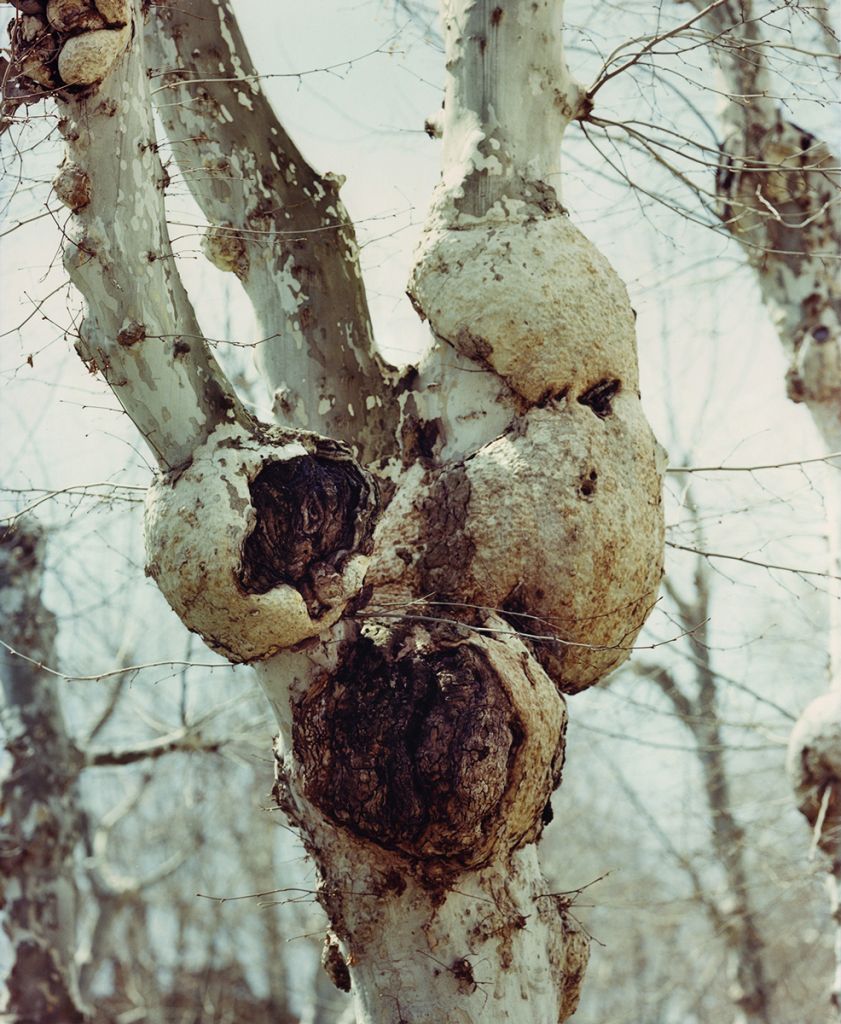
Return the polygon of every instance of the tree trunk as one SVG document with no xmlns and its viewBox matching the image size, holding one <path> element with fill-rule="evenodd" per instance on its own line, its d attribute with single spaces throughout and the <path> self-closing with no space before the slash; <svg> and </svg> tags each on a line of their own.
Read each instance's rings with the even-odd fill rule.
<svg viewBox="0 0 841 1024">
<path fill-rule="evenodd" d="M 742 247 L 756 273 L 762 296 L 791 364 L 787 376 L 788 395 L 793 401 L 806 404 L 830 457 L 841 451 L 841 295 L 837 261 L 841 248 L 841 208 L 837 200 L 841 182 L 839 158 L 824 141 L 790 121 L 774 93 L 767 63 L 763 19 L 756 15 L 751 0 L 742 0 L 736 5 L 722 4 L 707 12 L 702 20 L 712 37 L 726 40 L 714 50 L 726 97 L 721 117 L 725 132 L 716 179 L 719 214 L 725 226 Z M 816 832 L 817 839 L 829 857 L 828 880 L 837 935 L 837 968 L 832 998 L 837 1019 L 841 1022 L 841 916 L 838 911 L 837 882 L 841 860 L 841 535 L 841 458 L 827 458 L 824 481 L 829 557 L 827 584 L 829 596 L 829 662 L 830 692 L 808 706 L 792 732 L 787 764 L 799 806 Z M 691 0 L 698 10 L 706 6 L 699 0 Z"/>
<path fill-rule="evenodd" d="M 13 961 L 6 979 L 6 1019 L 12 1024 L 81 1024 L 88 1019 L 79 993 L 74 960 L 77 893 L 75 889 L 73 855 L 81 833 L 76 788 L 81 759 L 66 731 L 55 678 L 40 666 L 55 665 L 55 618 L 41 603 L 44 539 L 37 531 L 21 526 L 0 529 L 0 603 L 8 644 L 27 657 L 15 657 L 0 647 L 0 673 L 5 701 L 4 727 L 10 763 L 0 789 L 0 827 L 3 836 L 0 854 L 0 902 L 3 907 L 3 927 L 11 944 Z"/>
<path fill-rule="evenodd" d="M 676 608 L 676 620 L 684 630 L 691 651 L 692 679 L 689 686 L 679 680 L 667 665 L 635 667 L 666 695 L 679 719 L 692 734 L 699 763 L 709 822 L 709 829 L 714 861 L 724 877 L 718 894 L 709 890 L 698 872 L 677 856 L 691 877 L 695 894 L 710 919 L 710 925 L 725 947 L 727 993 L 734 1006 L 733 1024 L 772 1024 L 771 987 L 765 965 L 765 948 L 756 919 L 749 883 L 750 875 L 744 834 L 736 819 L 719 703 L 720 681 L 715 671 L 707 625 L 711 618 L 709 577 L 702 559 L 697 559 L 691 598 L 686 599 L 668 579 L 663 587 Z M 701 527 L 697 507 L 689 494 L 684 501 L 698 531 Z"/>
<path fill-rule="evenodd" d="M 67 160 L 58 194 L 76 214 L 66 264 L 89 305 L 82 352 L 106 377 L 153 450 L 160 468 L 146 507 L 147 569 L 184 623 L 232 661 L 253 663 L 278 719 L 276 799 L 299 829 L 319 871 L 318 897 L 331 919 L 324 964 L 339 988 L 352 989 L 359 1024 L 548 1024 L 573 1014 L 587 958 L 587 941 L 561 896 L 546 892 L 535 850 L 564 761 L 564 696 L 593 684 L 625 658 L 656 597 L 662 566 L 661 454 L 640 409 L 633 311 L 616 273 L 569 220 L 557 194 L 561 132 L 579 108 L 580 94 L 563 61 L 560 2 L 455 2 L 444 4 L 448 75 L 443 132 L 444 167 L 411 280 L 412 300 L 436 339 L 425 363 L 393 384 L 372 350 L 352 228 L 331 181 L 307 169 L 264 101 L 227 2 L 157 4 L 153 62 L 174 62 L 161 77 L 192 109 L 164 117 L 186 154 L 211 172 L 194 190 L 212 224 L 205 248 L 215 263 L 239 275 L 263 323 L 280 334 L 261 360 L 281 425 L 256 424 L 243 409 L 202 339 L 169 249 L 139 9 L 109 0 L 105 27 L 70 35 L 53 22 Z M 334 229 L 339 245 L 289 247 L 287 231 L 309 233 L 313 226 Z M 208 72 L 233 82 L 189 83 Z M 87 45 L 91 60 L 66 59 Z"/>
</svg>

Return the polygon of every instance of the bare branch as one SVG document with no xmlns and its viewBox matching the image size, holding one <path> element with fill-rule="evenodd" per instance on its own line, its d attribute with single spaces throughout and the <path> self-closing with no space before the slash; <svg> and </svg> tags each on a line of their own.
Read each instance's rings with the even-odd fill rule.
<svg viewBox="0 0 841 1024">
<path fill-rule="evenodd" d="M 171 753 L 189 753 L 193 752 L 216 753 L 225 745 L 225 741 L 217 738 L 205 738 L 189 727 L 184 727 L 164 736 L 156 738 L 127 747 L 115 749 L 91 749 L 84 752 L 84 767 L 116 767 L 156 759 Z"/>
<path fill-rule="evenodd" d="M 795 566 L 787 566 L 756 560 L 743 556 L 725 553 L 708 551 L 671 541 L 666 541 L 667 546 L 702 556 L 707 559 L 711 558 L 731 560 L 773 571 L 781 571 L 793 573 L 802 576 L 811 576 L 834 580 L 841 579 L 841 576 L 822 571 L 799 568 Z"/>
<path fill-rule="evenodd" d="M 704 466 L 669 466 L 665 472 L 672 474 L 732 472 L 748 473 L 797 467 L 818 463 L 830 464 L 837 459 L 841 459 L 841 452 L 836 451 L 817 457 L 773 463 L 739 466 L 716 465 Z"/>
<path fill-rule="evenodd" d="M 640 677 L 648 680 L 660 689 L 672 704 L 678 716 L 685 722 L 691 720 L 697 713 L 694 702 L 690 700 L 682 690 L 671 672 L 665 666 L 658 666 L 648 667 L 635 662 L 631 662 L 630 669 Z"/>
<path fill-rule="evenodd" d="M 658 44 L 685 31 L 703 17 L 717 8 L 728 2 L 728 0 L 715 0 L 687 20 L 667 31 L 650 37 L 643 37 L 624 43 L 608 57 L 602 70 L 586 92 L 591 99 L 606 82 L 635 65 Z M 641 42 L 645 39 L 645 45 L 630 58 L 618 67 L 611 71 L 607 70 L 618 57 L 621 51 L 633 43 Z"/>
</svg>

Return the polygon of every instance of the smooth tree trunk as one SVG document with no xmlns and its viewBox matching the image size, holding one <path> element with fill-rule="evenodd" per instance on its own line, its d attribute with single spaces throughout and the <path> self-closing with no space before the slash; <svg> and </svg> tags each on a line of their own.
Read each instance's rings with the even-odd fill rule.
<svg viewBox="0 0 841 1024">
<path fill-rule="evenodd" d="M 707 12 L 701 22 L 713 37 L 724 40 L 714 51 L 726 99 L 720 112 L 724 135 L 716 180 L 719 214 L 725 227 L 741 245 L 758 281 L 762 297 L 790 363 L 786 381 L 789 398 L 806 406 L 825 445 L 827 457 L 823 480 L 829 554 L 826 582 L 829 600 L 829 693 L 809 704 L 792 732 L 788 754 L 788 768 L 798 804 L 828 857 L 828 884 L 835 931 L 836 972 L 831 993 L 835 1016 L 841 1022 L 841 912 L 838 905 L 841 874 L 841 456 L 841 402 L 841 290 L 839 268 L 841 249 L 841 165 L 838 152 L 814 134 L 792 122 L 777 98 L 767 59 L 768 44 L 764 23 L 752 0 L 742 0 L 736 5 L 722 4 Z M 691 1 L 700 11 L 705 5 L 699 0 Z"/>
<path fill-rule="evenodd" d="M 74 883 L 74 853 L 82 831 L 76 788 L 81 760 L 66 731 L 55 678 L 43 666 L 55 665 L 56 620 L 42 602 L 45 545 L 43 536 L 34 528 L 20 525 L 0 528 L 0 612 L 8 645 L 27 656 L 19 657 L 0 647 L 0 677 L 4 697 L 3 720 L 8 767 L 0 784 L 0 904 L 3 908 L 3 928 L 11 946 L 12 961 L 5 979 L 6 996 L 3 1018 L 13 1024 L 81 1024 L 89 1019 L 79 992 L 75 962 L 76 914 L 79 896 Z"/>
<path fill-rule="evenodd" d="M 144 33 L 141 9 L 115 0 L 64 0 L 77 13 L 72 30 L 47 7 L 67 155 L 56 190 L 75 215 L 64 259 L 87 304 L 81 353 L 108 381 L 155 454 L 160 471 L 148 494 L 146 525 L 148 570 L 184 623 L 232 661 L 253 664 L 278 720 L 275 794 L 318 866 L 318 897 L 330 919 L 323 964 L 336 985 L 353 993 L 358 1024 L 544 1024 L 569 1018 L 577 1003 L 589 946 L 564 897 L 547 891 L 535 851 L 563 765 L 567 694 L 592 685 L 625 659 L 656 596 L 662 565 L 661 453 L 640 409 L 633 314 L 624 287 L 610 266 L 570 221 L 559 195 L 561 133 L 583 102 L 564 60 L 560 2 L 444 3 L 447 75 L 443 128 L 443 169 L 412 274 L 409 294 L 435 339 L 425 362 L 396 381 L 374 354 L 351 223 L 338 198 L 338 181 L 308 169 L 265 101 L 226 1 L 155 4 Z M 168 244 L 148 67 L 179 165 L 211 225 L 205 248 L 215 263 L 240 277 L 266 333 L 260 364 L 279 422 L 258 424 L 244 410 L 201 336 Z"/>
</svg>

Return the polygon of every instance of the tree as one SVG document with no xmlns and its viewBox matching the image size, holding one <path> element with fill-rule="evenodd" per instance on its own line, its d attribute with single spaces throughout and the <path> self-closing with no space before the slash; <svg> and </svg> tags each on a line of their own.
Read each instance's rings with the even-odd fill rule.
<svg viewBox="0 0 841 1024">
<path fill-rule="evenodd" d="M 224 741 L 201 736 L 201 722 L 137 745 L 112 747 L 92 742 L 114 713 L 124 688 L 118 685 L 85 743 L 73 737 L 67 727 L 59 691 L 59 675 L 47 666 L 56 664 L 56 616 L 46 608 L 42 598 L 45 545 L 43 533 L 21 521 L 16 526 L 0 528 L 0 601 L 6 626 L 6 646 L 0 647 L 0 679 L 3 685 L 5 749 L 10 761 L 0 788 L 3 856 L 0 860 L 0 893 L 4 912 L 3 927 L 12 949 L 3 1015 L 19 1024 L 67 1024 L 110 1019 L 93 1014 L 91 979 L 107 959 L 126 976 L 137 973 L 140 960 L 128 941 L 113 942 L 113 935 L 126 907 L 142 908 L 144 895 L 178 869 L 191 853 L 189 846 L 164 858 L 143 874 L 114 871 L 108 853 L 109 839 L 116 825 L 133 809 L 147 787 L 148 779 L 95 823 L 82 795 L 80 781 L 85 769 L 121 769 L 176 753 L 217 752 Z M 273 1019 L 288 1019 L 283 1001 L 273 992 Z M 239 977 L 233 965 L 222 973 L 228 986 Z M 239 1008 L 245 1007 L 247 986 L 240 983 Z M 142 930 L 143 913 L 136 913 L 134 931 Z M 81 849 L 85 849 L 84 869 L 79 869 Z M 146 1007 L 155 1005 L 147 994 Z"/>
<path fill-rule="evenodd" d="M 586 940 L 560 898 L 545 891 L 533 848 L 563 763 L 566 694 L 590 687 L 624 659 L 656 596 L 662 558 L 661 459 L 639 404 L 633 311 L 618 276 L 570 221 L 556 190 L 562 130 L 590 107 L 563 61 L 560 3 L 452 4 L 444 11 L 448 74 L 443 123 L 444 169 L 410 285 L 413 302 L 436 339 L 422 366 L 398 377 L 373 350 L 352 225 L 340 202 L 338 178 L 314 174 L 264 100 L 228 3 L 132 6 L 123 0 L 22 0 L 14 27 L 7 109 L 48 91 L 59 105 L 66 155 L 54 191 L 75 215 L 64 264 L 89 306 L 77 347 L 91 370 L 103 374 L 159 463 L 147 504 L 148 570 L 185 624 L 233 662 L 253 663 L 278 718 L 276 798 L 300 829 L 321 873 L 320 898 L 331 920 L 326 963 L 340 988 L 352 984 L 359 1021 L 564 1020 L 574 1011 L 586 959 Z M 170 253 L 163 200 L 168 175 L 157 154 L 148 64 L 159 69 L 162 119 L 210 225 L 204 248 L 214 263 L 239 277 L 272 344 L 263 347 L 262 373 L 274 396 L 279 425 L 257 423 L 237 396 L 209 351 Z M 490 966 L 494 988 L 487 992 L 473 973 L 477 959 Z"/>
<path fill-rule="evenodd" d="M 0 533 L 0 598 L 11 641 L 33 661 L 3 655 L 0 664 L 6 709 L 4 728 L 12 766 L 2 785 L 2 851 L 0 875 L 5 931 L 13 948 L 13 962 L 7 983 L 14 1019 L 71 1024 L 85 1020 L 73 958 L 77 894 L 73 881 L 73 854 L 81 831 L 76 786 L 80 761 L 66 731 L 54 679 L 39 677 L 35 664 L 54 662 L 55 619 L 41 604 L 44 539 L 32 531 L 4 528 Z"/>
<path fill-rule="evenodd" d="M 826 467 L 823 482 L 827 517 L 830 639 L 829 648 L 829 693 L 811 702 L 792 731 L 787 764 L 798 803 L 827 854 L 833 920 L 840 929 L 841 859 L 838 785 L 841 781 L 841 478 L 837 456 L 841 449 L 841 290 L 838 285 L 838 258 L 841 251 L 841 167 L 838 153 L 816 135 L 793 122 L 775 92 L 769 41 L 761 12 L 751 0 L 741 0 L 735 15 L 728 4 L 706 4 L 691 0 L 711 38 L 726 97 L 720 115 L 724 135 L 715 176 L 715 193 L 722 223 L 740 245 L 756 274 L 764 301 L 790 364 L 786 380 L 789 399 L 805 405 L 825 445 Z M 839 57 L 838 41 L 824 10 L 815 12 L 829 56 Z M 836 970 L 832 993 L 836 1018 L 841 1020 L 841 970 Z M 836 957 L 841 968 L 841 945 L 836 940 Z"/>
</svg>

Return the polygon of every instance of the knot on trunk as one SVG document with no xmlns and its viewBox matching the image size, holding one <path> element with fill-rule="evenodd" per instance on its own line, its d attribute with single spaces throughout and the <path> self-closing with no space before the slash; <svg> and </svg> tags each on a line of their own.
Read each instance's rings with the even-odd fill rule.
<svg viewBox="0 0 841 1024">
<path fill-rule="evenodd" d="M 334 822 L 378 845 L 426 860 L 439 858 L 458 866 L 475 867 L 538 837 L 542 827 L 542 812 L 560 777 L 566 712 L 549 679 L 514 637 L 459 636 L 448 628 L 428 630 L 408 625 L 392 628 L 369 625 L 347 649 L 336 670 L 325 676 L 293 707 L 293 750 L 305 796 Z"/>
<path fill-rule="evenodd" d="M 434 224 L 423 240 L 409 284 L 409 295 L 421 318 L 427 319 L 435 335 L 481 366 L 499 375 L 518 396 L 524 408 L 540 404 L 562 393 L 581 393 L 598 381 L 613 381 L 634 393 L 638 386 L 634 315 L 623 281 L 592 243 L 560 212 L 552 209 L 538 217 L 489 216 L 478 224 Z"/>
<path fill-rule="evenodd" d="M 22 95 L 19 102 L 29 102 L 38 94 L 70 87 L 69 91 L 78 94 L 99 83 L 107 76 L 131 39 L 131 13 L 128 0 L 31 0 L 22 9 L 24 14 L 13 23 L 11 34 L 11 64 L 7 78 L 13 81 L 20 78 L 35 84 L 31 96 Z M 9 90 L 4 82 L 4 96 L 8 96 Z"/>
<path fill-rule="evenodd" d="M 625 660 L 655 600 L 661 576 L 663 540 L 660 451 L 644 418 L 637 395 L 606 377 L 516 419 L 509 430 L 460 462 L 407 474 L 381 519 L 369 581 L 379 600 L 396 602 L 407 594 L 427 600 L 426 615 L 469 620 L 477 607 L 501 612 L 521 635 L 560 690 L 569 694 L 592 685 Z"/>
<path fill-rule="evenodd" d="M 370 551 L 373 505 L 368 504 L 369 495 L 365 479 L 355 463 L 317 455 L 307 455 L 282 461 L 268 462 L 249 485 L 252 505 L 256 514 L 255 526 L 243 545 L 242 564 L 237 578 L 247 594 L 264 594 L 283 583 L 293 584 L 304 597 L 311 614 L 318 615 L 341 592 L 341 570 L 354 551 Z"/>
<path fill-rule="evenodd" d="M 354 462 L 348 447 L 310 433 L 267 429 L 252 436 L 233 424 L 219 427 L 195 454 L 189 467 L 157 480 L 148 494 L 146 518 L 147 569 L 186 626 L 201 635 L 209 645 L 237 663 L 260 660 L 318 634 L 337 621 L 362 588 L 379 503 L 372 478 Z"/>
</svg>

